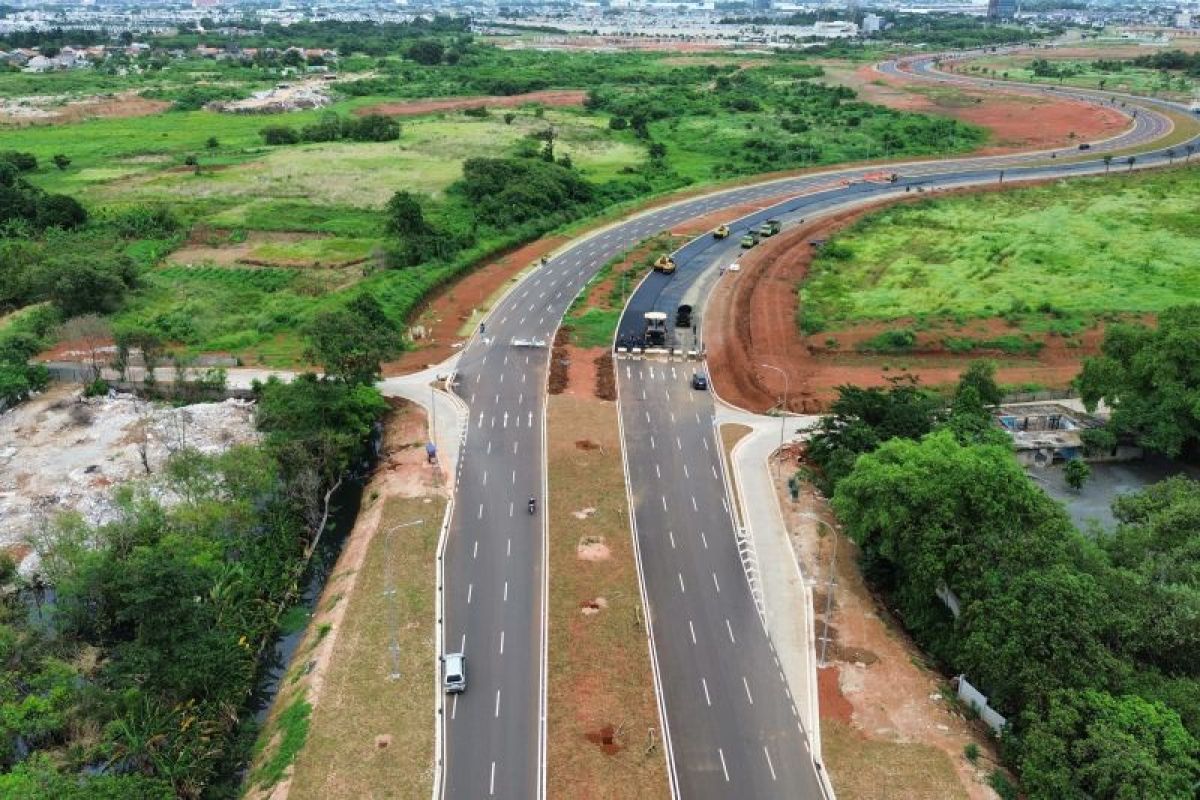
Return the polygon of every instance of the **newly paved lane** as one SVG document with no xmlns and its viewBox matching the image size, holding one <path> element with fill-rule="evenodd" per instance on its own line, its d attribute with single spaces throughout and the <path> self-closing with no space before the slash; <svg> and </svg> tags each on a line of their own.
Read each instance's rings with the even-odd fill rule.
<svg viewBox="0 0 1200 800">
<path fill-rule="evenodd" d="M 821 796 L 807 740 L 780 665 L 755 604 L 739 556 L 739 542 L 725 489 L 710 394 L 690 389 L 690 364 L 625 360 L 618 364 L 621 413 L 634 520 L 651 633 L 657 657 L 676 790 L 684 798 L 816 798 Z"/>
</svg>

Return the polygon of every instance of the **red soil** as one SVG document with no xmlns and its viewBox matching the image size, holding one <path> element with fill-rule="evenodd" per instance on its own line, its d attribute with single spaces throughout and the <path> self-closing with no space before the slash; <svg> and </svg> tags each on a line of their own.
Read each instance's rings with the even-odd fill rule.
<svg viewBox="0 0 1200 800">
<path fill-rule="evenodd" d="M 1007 384 L 1035 383 L 1050 387 L 1066 386 L 1077 373 L 1081 359 L 1098 352 L 1104 329 L 1094 328 L 1077 337 L 1079 347 L 1069 348 L 1061 337 L 1045 336 L 1043 349 L 1035 356 L 1007 356 L 997 352 L 949 353 L 940 344 L 942 338 L 951 334 L 983 339 L 1014 332 L 1002 319 L 981 320 L 920 335 L 915 352 L 886 356 L 859 354 L 854 345 L 884 330 L 905 326 L 905 321 L 865 324 L 833 333 L 822 332 L 810 339 L 800 332 L 795 320 L 798 300 L 795 287 L 804 277 L 815 252 L 808 241 L 828 237 L 884 203 L 844 212 L 789 231 L 746 253 L 739 273 L 727 273 L 709 298 L 704 321 L 709 369 L 717 391 L 730 403 L 760 413 L 778 405 L 784 384 L 774 371 L 749 369 L 746 365 L 766 363 L 785 368 L 789 376 L 789 410 L 813 414 L 825 410 L 840 385 L 881 386 L 903 370 L 918 377 L 923 384 L 933 386 L 953 383 L 970 360 L 983 356 L 999 360 L 998 379 Z M 838 340 L 836 349 L 824 344 L 829 337 Z"/>
<path fill-rule="evenodd" d="M 986 155 L 1069 146 L 1081 140 L 1093 141 L 1110 138 L 1127 129 L 1131 122 L 1117 111 L 1080 102 L 1008 92 L 986 92 L 957 87 L 950 89 L 955 94 L 941 97 L 934 91 L 923 93 L 918 89 L 936 90 L 937 86 L 884 74 L 867 65 L 855 72 L 862 99 L 902 110 L 947 116 L 992 130 L 992 144 L 978 153 Z"/>
<path fill-rule="evenodd" d="M 410 116 L 447 111 L 455 111 L 482 106 L 493 108 L 507 108 L 529 103 L 535 103 L 548 106 L 582 106 L 587 93 L 580 90 L 546 90 L 518 95 L 436 98 L 382 104 L 356 109 L 354 113 L 358 115 L 379 114 L 394 116 Z"/>
<path fill-rule="evenodd" d="M 823 719 L 832 719 L 851 724 L 854 707 L 842 692 L 839 683 L 839 666 L 831 665 L 817 670 L 818 686 L 819 716 Z"/>
</svg>

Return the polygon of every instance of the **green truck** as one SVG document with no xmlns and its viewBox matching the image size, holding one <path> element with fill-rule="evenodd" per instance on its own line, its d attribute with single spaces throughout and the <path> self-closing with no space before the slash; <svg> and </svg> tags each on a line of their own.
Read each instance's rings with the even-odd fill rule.
<svg viewBox="0 0 1200 800">
<path fill-rule="evenodd" d="M 762 237 L 770 237 L 780 232 L 782 226 L 780 221 L 776 219 L 769 219 L 762 223 L 758 229 L 758 234 Z"/>
</svg>

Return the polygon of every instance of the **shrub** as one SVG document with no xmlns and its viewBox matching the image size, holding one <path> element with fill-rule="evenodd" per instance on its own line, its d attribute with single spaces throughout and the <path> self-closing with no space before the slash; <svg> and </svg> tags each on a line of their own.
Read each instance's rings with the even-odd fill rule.
<svg viewBox="0 0 1200 800">
<path fill-rule="evenodd" d="M 897 329 L 880 333 L 861 343 L 858 348 L 860 351 L 885 353 L 894 352 L 903 352 L 911 350 L 916 345 L 916 334 L 908 329 Z"/>
<path fill-rule="evenodd" d="M 263 139 L 264 143 L 268 145 L 287 145 L 299 143 L 300 138 L 295 129 L 288 126 L 277 125 L 275 126 L 267 126 L 260 130 L 260 135 Z"/>
<path fill-rule="evenodd" d="M 32 153 L 15 151 L 6 151 L 0 152 L 0 162 L 4 162 L 10 164 L 19 172 L 29 172 L 37 169 L 38 163 L 36 156 Z"/>
</svg>

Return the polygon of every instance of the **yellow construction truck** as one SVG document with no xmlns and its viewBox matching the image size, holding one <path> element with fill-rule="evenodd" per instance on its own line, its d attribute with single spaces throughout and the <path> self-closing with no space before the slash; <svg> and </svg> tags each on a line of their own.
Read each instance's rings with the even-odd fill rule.
<svg viewBox="0 0 1200 800">
<path fill-rule="evenodd" d="M 666 274 L 672 274 L 676 268 L 675 260 L 669 255 L 663 254 L 656 259 L 653 265 L 654 271 L 660 272 Z"/>
<path fill-rule="evenodd" d="M 730 234 L 730 230 L 729 226 L 724 224 L 719 226 L 712 231 L 712 235 L 714 239 L 726 239 Z"/>
</svg>

